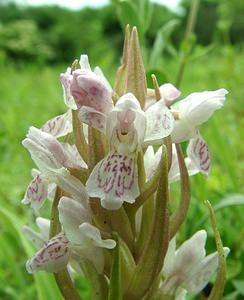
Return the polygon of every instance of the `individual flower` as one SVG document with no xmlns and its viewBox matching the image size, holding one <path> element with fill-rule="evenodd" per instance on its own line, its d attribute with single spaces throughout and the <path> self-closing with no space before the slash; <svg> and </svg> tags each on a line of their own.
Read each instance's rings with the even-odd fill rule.
<svg viewBox="0 0 244 300">
<path fill-rule="evenodd" d="M 109 239 L 103 240 L 100 232 L 97 228 L 90 224 L 90 216 L 88 211 L 82 206 L 81 202 L 79 202 L 67 197 L 61 197 L 58 208 L 63 231 L 44 243 L 42 247 L 34 256 L 34 257 L 27 261 L 26 266 L 29 273 L 33 273 L 40 270 L 45 270 L 49 272 L 57 272 L 65 268 L 69 262 L 73 267 L 74 261 L 79 264 L 82 259 L 86 259 L 92 262 L 99 273 L 103 272 L 104 264 L 104 257 L 103 248 L 110 249 L 114 248 L 116 244 L 114 240 Z"/>
<path fill-rule="evenodd" d="M 171 240 L 169 246 L 165 259 L 162 273 L 164 280 L 160 288 L 160 292 L 164 295 L 175 296 L 184 289 L 191 294 L 194 295 L 200 292 L 207 284 L 210 280 L 212 276 L 216 271 L 218 267 L 218 251 L 206 256 L 205 246 L 207 235 L 206 230 L 200 230 L 193 235 L 190 239 L 186 241 L 176 250 L 175 238 Z M 225 247 L 224 249 L 226 257 L 229 252 L 229 248 Z"/>
<path fill-rule="evenodd" d="M 219 109 L 223 106 L 225 101 L 225 97 L 228 92 L 224 89 L 220 89 L 215 91 L 208 91 L 197 93 L 193 93 L 188 96 L 184 99 L 172 105 L 171 108 L 174 113 L 178 115 L 175 124 L 174 129 L 171 135 L 173 143 L 179 143 L 195 137 L 199 125 L 205 122 L 211 117 L 215 110 Z"/>
<path fill-rule="evenodd" d="M 54 183 L 61 187 L 65 191 L 71 194 L 74 198 L 79 199 L 79 198 L 86 199 L 86 193 L 84 187 L 80 181 L 69 173 L 69 168 L 76 168 L 78 169 L 86 166 L 80 157 L 75 147 L 68 144 L 63 144 L 58 141 L 50 134 L 44 132 L 34 127 L 30 127 L 27 137 L 22 143 L 30 153 L 32 158 L 38 167 L 40 171 L 34 178 L 28 187 L 24 198 L 23 203 L 31 203 L 32 207 L 39 210 L 47 196 L 48 188 L 48 183 Z"/>
<path fill-rule="evenodd" d="M 210 156 L 206 142 L 202 138 L 199 133 L 192 139 L 190 141 L 187 147 L 187 157 L 185 158 L 185 162 L 188 172 L 189 176 L 192 176 L 200 172 L 208 176 L 210 169 Z M 152 146 L 149 146 L 146 151 L 144 155 L 144 163 L 147 181 L 151 178 L 155 172 L 159 164 L 161 158 L 162 152 L 162 145 L 155 153 Z M 170 183 L 180 180 L 180 172 L 178 159 L 175 146 L 173 143 L 172 148 L 172 161 L 168 176 L 169 183 Z"/>
<path fill-rule="evenodd" d="M 98 129 L 105 133 L 110 143 L 110 151 L 107 156 L 96 165 L 88 179 L 86 186 L 88 193 L 91 197 L 97 197 L 101 199 L 101 203 L 104 208 L 111 209 L 116 209 L 120 208 L 124 201 L 129 203 L 133 203 L 140 193 L 138 183 L 137 160 L 137 153 L 144 145 L 161 143 L 162 139 L 170 134 L 173 128 L 174 121 L 173 117 L 165 105 L 163 101 L 159 101 L 150 107 L 144 112 L 141 108 L 139 102 L 133 94 L 129 93 L 122 96 L 117 102 L 114 108 L 107 116 L 103 114 L 103 118 L 100 118 L 100 123 L 104 125 Z M 87 118 L 87 114 L 81 109 L 79 116 L 81 121 L 86 122 Z M 97 118 L 96 121 L 90 123 L 97 129 Z"/>
</svg>

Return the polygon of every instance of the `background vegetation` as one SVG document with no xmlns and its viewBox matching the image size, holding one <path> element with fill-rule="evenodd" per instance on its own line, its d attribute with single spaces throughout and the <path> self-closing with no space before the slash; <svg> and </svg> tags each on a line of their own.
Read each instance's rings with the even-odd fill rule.
<svg viewBox="0 0 244 300">
<path fill-rule="evenodd" d="M 191 38 L 187 43 L 182 43 L 190 1 L 182 1 L 178 12 L 171 12 L 166 7 L 138 0 L 121 3 L 115 0 L 111 4 L 99 9 L 85 8 L 79 11 L 72 11 L 55 6 L 28 7 L 20 6 L 4 1 L 0 6 L 0 112 L 0 170 L 0 299 L 8 300 L 43 299 L 61 299 L 51 275 L 43 273 L 33 276 L 26 274 L 25 261 L 33 252 L 32 246 L 22 237 L 21 228 L 24 223 L 33 224 L 35 216 L 32 211 L 19 203 L 30 180 L 30 170 L 34 165 L 21 144 L 30 124 L 39 127 L 47 120 L 65 110 L 59 76 L 72 61 L 82 53 L 88 53 L 92 66 L 99 65 L 112 83 L 116 70 L 119 64 L 123 40 L 122 28 L 125 23 L 138 26 L 148 75 L 156 73 L 160 82 L 176 82 L 179 65 L 187 52 L 188 64 L 181 85 L 182 97 L 194 91 L 212 90 L 223 87 L 229 90 L 228 99 L 224 108 L 216 114 L 201 130 L 203 136 L 208 141 L 213 163 L 210 179 L 206 180 L 201 174 L 192 178 L 192 204 L 187 221 L 180 233 L 179 241 L 189 238 L 197 229 L 205 228 L 210 233 L 206 251 L 215 251 L 215 246 L 204 200 L 209 199 L 215 207 L 219 228 L 224 244 L 232 249 L 228 259 L 228 276 L 225 299 L 243 299 L 244 295 L 244 205 L 244 189 L 243 185 L 244 173 L 244 139 L 244 94 L 243 85 L 244 63 L 243 41 L 244 25 L 244 2 L 237 0 L 202 0 L 200 6 L 196 24 L 196 36 Z M 84 295 L 89 295 L 89 289 L 84 280 L 75 282 Z M 202 293 L 207 295 L 210 285 Z M 46 214 L 45 207 L 42 213 Z"/>
</svg>

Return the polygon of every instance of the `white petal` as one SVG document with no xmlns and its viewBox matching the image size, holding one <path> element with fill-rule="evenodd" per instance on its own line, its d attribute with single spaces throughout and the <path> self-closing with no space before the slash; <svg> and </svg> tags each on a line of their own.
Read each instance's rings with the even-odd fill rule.
<svg viewBox="0 0 244 300">
<path fill-rule="evenodd" d="M 119 154 L 115 151 L 109 153 L 105 158 L 96 165 L 88 179 L 86 187 L 88 194 L 92 197 L 97 197 L 101 198 L 102 202 L 101 201 L 102 206 L 108 209 L 117 209 L 122 206 L 123 201 L 130 203 L 134 203 L 135 199 L 139 194 L 137 167 L 136 157 L 137 157 L 136 153 L 125 155 Z"/>
<path fill-rule="evenodd" d="M 85 54 L 81 54 L 79 63 L 82 70 L 83 69 L 91 70 L 91 68 L 89 62 L 88 56 Z"/>
<path fill-rule="evenodd" d="M 158 166 L 161 159 L 162 151 L 162 147 L 159 147 L 159 148 L 155 154 L 152 146 L 148 146 L 147 150 L 144 156 L 144 163 L 146 175 L 147 180 L 148 180 L 152 177 L 156 170 Z M 145 156 L 146 154 L 146 158 Z"/>
<path fill-rule="evenodd" d="M 111 249 L 115 247 L 116 246 L 116 242 L 114 240 L 110 239 L 102 240 L 100 231 L 94 226 L 88 223 L 84 223 L 79 226 L 79 229 L 82 235 L 83 236 L 87 239 L 90 244 L 96 247 L 106 248 L 107 249 Z"/>
<path fill-rule="evenodd" d="M 50 272 L 57 272 L 65 268 L 68 262 L 70 254 L 69 242 L 65 236 L 62 233 L 54 237 L 35 254 L 34 257 L 27 261 L 26 266 L 28 272 L 33 273 L 40 270 L 44 270 Z"/>
<path fill-rule="evenodd" d="M 167 106 L 170 106 L 176 98 L 180 96 L 181 92 L 174 86 L 170 83 L 167 83 L 160 86 L 160 91 L 161 95 L 165 102 Z"/>
<path fill-rule="evenodd" d="M 71 110 L 68 110 L 67 112 L 61 115 L 55 117 L 45 123 L 40 129 L 45 132 L 50 134 L 57 138 L 64 136 L 71 132 L 72 132 L 73 128 L 72 127 L 72 121 Z"/>
<path fill-rule="evenodd" d="M 69 160 L 68 154 L 66 152 L 59 141 L 50 134 L 43 131 L 32 126 L 31 126 L 26 137 L 38 145 L 43 148 L 43 150 L 49 151 L 50 153 L 49 155 L 51 156 L 62 165 L 68 164 Z"/>
<path fill-rule="evenodd" d="M 174 117 L 166 106 L 163 100 L 160 100 L 148 108 L 146 112 L 145 111 L 147 122 L 146 132 L 144 142 L 148 144 L 149 143 L 159 143 L 165 137 L 166 137 L 171 134 L 172 131 L 174 127 Z"/>
<path fill-rule="evenodd" d="M 50 171 L 50 176 L 52 176 L 52 180 L 65 191 L 71 194 L 74 199 L 82 203 L 82 205 L 86 208 L 88 205 L 88 196 L 86 192 L 85 188 L 81 182 L 75 177 L 71 175 L 67 169 L 63 168 L 59 169 Z"/>
<path fill-rule="evenodd" d="M 213 275 L 217 270 L 218 266 L 218 254 L 219 253 L 215 252 L 211 254 L 204 258 L 199 266 L 191 276 L 187 278 L 186 279 L 183 285 L 190 293 L 194 294 L 198 294 L 207 284 L 210 280 Z M 230 251 L 230 249 L 226 247 L 224 248 L 225 256 L 227 256 Z"/>
<path fill-rule="evenodd" d="M 56 160 L 50 151 L 49 151 L 38 144 L 34 141 L 28 138 L 25 138 L 22 143 L 24 147 L 28 150 L 31 156 L 31 157 L 36 164 L 40 170 L 41 172 L 45 174 L 51 168 L 60 168 L 61 164 Z"/>
<path fill-rule="evenodd" d="M 105 133 L 106 125 L 106 119 L 107 119 L 106 115 L 100 112 L 95 110 L 92 108 L 86 106 L 82 106 L 80 110 L 79 109 L 78 117 L 80 121 L 92 127 L 97 129 L 103 133 Z"/>
<path fill-rule="evenodd" d="M 88 211 L 84 209 L 84 207 L 78 202 L 70 198 L 66 197 L 62 197 L 59 202 L 58 208 L 59 212 L 59 218 L 62 225 L 65 233 L 69 240 L 73 243 L 79 243 L 80 241 L 80 236 L 79 225 L 83 223 L 83 222 L 87 222 L 90 221 L 90 217 Z"/>
<path fill-rule="evenodd" d="M 112 89 L 110 84 L 107 79 L 104 75 L 104 74 L 100 68 L 99 67 L 95 67 L 94 72 L 94 73 L 100 77 L 104 84 L 107 88 L 107 89 L 111 91 Z"/>
<path fill-rule="evenodd" d="M 174 274 L 179 274 L 177 275 L 181 277 L 182 280 L 185 276 L 189 276 L 194 268 L 199 264 L 200 264 L 205 255 L 205 246 L 207 235 L 206 231 L 202 230 L 201 230 L 196 233 L 188 240 L 183 243 L 176 252 L 176 258 L 174 264 Z"/>
<path fill-rule="evenodd" d="M 23 226 L 22 231 L 24 235 L 28 240 L 32 242 L 36 249 L 39 249 L 45 244 L 46 240 L 41 234 L 36 232 L 29 227 L 27 226 Z"/>
<path fill-rule="evenodd" d="M 44 202 L 47 197 L 47 193 L 48 183 L 46 179 L 40 174 L 33 179 L 27 188 L 24 198 L 22 201 L 23 204 L 26 204 L 31 203 L 31 207 L 35 210 L 38 210 L 42 206 Z"/>
<path fill-rule="evenodd" d="M 68 143 L 62 143 L 62 146 L 67 154 L 69 158 L 69 159 L 68 163 L 71 168 L 78 168 L 76 169 L 83 168 L 87 168 L 87 165 L 80 155 L 76 147 L 76 145 L 72 145 Z M 67 162 L 66 163 L 67 165 Z"/>
<path fill-rule="evenodd" d="M 60 74 L 60 79 L 62 84 L 64 100 L 65 104 L 71 109 L 77 109 L 77 107 L 73 97 L 71 94 L 70 88 L 72 79 L 73 79 L 73 75 L 71 73 L 71 68 L 67 68 L 66 72 Z"/>
<path fill-rule="evenodd" d="M 228 92 L 224 89 L 220 89 L 215 91 L 207 91 L 199 93 L 195 93 L 191 94 L 186 98 L 172 105 L 172 109 L 179 113 L 179 119 L 175 123 L 175 127 L 172 133 L 172 138 L 173 142 L 178 143 L 187 140 L 195 136 L 197 126 L 207 121 L 211 116 L 215 110 L 219 109 L 224 105 L 225 97 Z"/>
<path fill-rule="evenodd" d="M 47 240 L 48 240 L 50 227 L 50 220 L 45 218 L 39 217 L 36 218 L 36 223 L 40 230 L 41 235 Z"/>
<path fill-rule="evenodd" d="M 200 171 L 208 176 L 209 176 L 210 170 L 210 156 L 207 143 L 206 143 L 199 133 L 193 138 L 195 139 L 191 139 L 187 148 L 187 153 L 189 158 L 194 162 L 196 166 Z"/>
</svg>

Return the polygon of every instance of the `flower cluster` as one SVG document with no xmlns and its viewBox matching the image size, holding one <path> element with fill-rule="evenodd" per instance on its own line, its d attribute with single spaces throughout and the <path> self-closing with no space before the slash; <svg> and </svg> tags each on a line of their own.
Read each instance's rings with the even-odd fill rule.
<svg viewBox="0 0 244 300">
<path fill-rule="evenodd" d="M 40 270 L 57 273 L 67 268 L 71 274 L 75 272 L 89 276 L 87 265 L 92 266 L 92 271 L 107 279 L 102 283 L 108 285 L 111 280 L 113 261 L 110 250 L 119 247 L 121 254 L 121 263 L 125 263 L 121 271 L 122 293 L 128 299 L 170 299 L 183 299 L 186 293 L 196 294 L 204 288 L 218 267 L 218 252 L 205 256 L 206 231 L 201 230 L 175 250 L 175 234 L 184 220 L 184 215 L 180 210 L 168 218 L 168 191 L 172 182 L 179 181 L 184 184 L 186 191 L 189 183 L 188 176 L 202 173 L 209 177 L 210 169 L 210 156 L 207 143 L 200 134 L 199 127 L 210 118 L 215 111 L 223 106 L 227 92 L 223 89 L 193 93 L 178 102 L 180 91 L 170 83 L 166 83 L 159 87 L 156 83 L 154 90 L 145 88 L 144 69 L 139 52 L 137 30 L 134 28 L 129 36 L 123 62 L 117 74 L 117 88 L 112 88 L 99 67 L 91 69 L 87 55 L 81 55 L 79 66 L 76 62 L 60 76 L 67 112 L 48 121 L 39 129 L 31 126 L 22 144 L 29 152 L 38 169 L 33 169 L 32 174 L 33 178 L 28 186 L 22 203 L 29 204 L 37 212 L 48 198 L 52 201 L 53 211 L 58 212 L 52 216 L 52 221 L 38 217 L 36 222 L 41 232 L 37 232 L 26 226 L 23 230 L 39 251 L 26 264 L 28 272 L 33 273 Z M 188 141 L 185 159 L 179 147 L 179 143 Z M 159 240 L 159 248 L 154 250 L 154 245 L 148 245 L 147 240 Z M 162 206 L 163 221 L 154 212 Z M 158 286 L 153 285 L 155 278 L 161 278 L 158 282 Z M 181 201 L 189 201 L 189 194 Z M 145 287 L 138 291 L 137 284 Z M 138 67 L 134 68 L 134 61 L 138 61 Z M 225 248 L 226 256 L 230 249 Z M 130 261 L 130 267 L 124 262 Z M 147 275 L 149 268 L 153 269 Z"/>
</svg>

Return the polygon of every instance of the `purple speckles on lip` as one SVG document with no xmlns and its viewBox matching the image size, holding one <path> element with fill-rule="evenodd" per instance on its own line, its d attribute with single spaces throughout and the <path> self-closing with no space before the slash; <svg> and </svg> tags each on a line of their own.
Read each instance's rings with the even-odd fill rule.
<svg viewBox="0 0 244 300">
<path fill-rule="evenodd" d="M 111 153 L 105 158 L 100 166 L 97 177 L 98 188 L 102 189 L 105 194 L 111 194 L 115 197 L 122 197 L 127 192 L 131 190 L 133 185 L 135 181 L 135 154 L 127 155 L 123 155 L 119 154 L 115 151 Z"/>
</svg>

